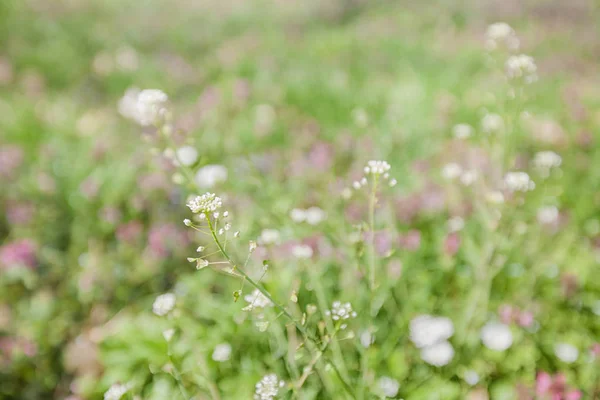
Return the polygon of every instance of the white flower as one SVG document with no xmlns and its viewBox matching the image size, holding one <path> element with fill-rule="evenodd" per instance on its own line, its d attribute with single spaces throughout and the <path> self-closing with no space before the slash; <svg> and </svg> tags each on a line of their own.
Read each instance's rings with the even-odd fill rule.
<svg viewBox="0 0 600 400">
<path fill-rule="evenodd" d="M 476 371 L 472 370 L 467 370 L 464 374 L 463 379 L 464 377 L 465 382 L 471 386 L 475 385 L 479 382 L 480 378 L 479 374 Z"/>
<path fill-rule="evenodd" d="M 475 170 L 466 170 L 461 174 L 460 179 L 461 183 L 466 186 L 470 186 L 475 182 L 476 182 L 479 176 L 479 173 Z"/>
<path fill-rule="evenodd" d="M 461 231 L 464 227 L 465 224 L 463 218 L 459 216 L 455 216 L 455 217 L 450 218 L 447 223 L 448 229 L 451 232 L 456 232 Z"/>
<path fill-rule="evenodd" d="M 449 318 L 441 317 L 437 317 L 429 315 L 420 315 L 420 316 L 413 318 L 410 323 L 410 340 L 419 348 L 423 348 L 449 339 L 454 333 L 454 327 L 452 322 Z"/>
<path fill-rule="evenodd" d="M 250 304 L 242 309 L 245 311 L 250 311 L 256 308 L 264 308 L 272 305 L 272 302 L 261 292 L 257 289 L 255 289 L 252 294 L 244 296 L 244 300 Z"/>
<path fill-rule="evenodd" d="M 546 206 L 539 209 L 537 213 L 537 219 L 540 224 L 549 225 L 556 223 L 558 221 L 559 213 L 558 209 L 554 206 Z"/>
<path fill-rule="evenodd" d="M 105 392 L 104 396 L 104 400 L 120 400 L 125 393 L 129 390 L 129 385 L 115 383 Z"/>
<path fill-rule="evenodd" d="M 324 211 L 318 207 L 310 207 L 309 209 L 305 210 L 305 218 L 307 223 L 311 225 L 316 225 L 323 221 L 326 217 L 326 215 L 325 211 Z"/>
<path fill-rule="evenodd" d="M 395 397 L 399 391 L 400 385 L 398 381 L 392 378 L 387 376 L 382 376 L 378 381 L 378 386 L 382 394 L 387 397 Z"/>
<path fill-rule="evenodd" d="M 199 187 L 204 188 L 211 188 L 218 184 L 227 180 L 228 176 L 228 172 L 227 168 L 221 165 L 206 165 L 198 170 L 195 176 L 195 180 Z"/>
<path fill-rule="evenodd" d="M 138 110 L 137 105 L 140 89 L 133 87 L 128 89 L 127 89 L 125 93 L 118 103 L 118 110 L 121 115 L 126 118 L 138 122 Z"/>
<path fill-rule="evenodd" d="M 491 203 L 497 205 L 504 203 L 504 195 L 499 191 L 491 191 L 486 194 L 486 200 Z"/>
<path fill-rule="evenodd" d="M 164 114 L 168 100 L 168 96 L 163 91 L 155 89 L 146 89 L 139 92 L 137 100 L 137 113 L 136 117 L 139 124 L 143 126 L 148 126 L 153 124 Z"/>
<path fill-rule="evenodd" d="M 263 245 L 277 244 L 280 240 L 280 234 L 278 230 L 274 229 L 263 229 L 260 236 L 258 242 Z"/>
<path fill-rule="evenodd" d="M 525 172 L 510 172 L 505 175 L 504 182 L 506 189 L 513 192 L 517 191 L 526 192 L 535 189 L 535 183 L 530 179 L 529 175 Z"/>
<path fill-rule="evenodd" d="M 543 151 L 535 154 L 533 161 L 534 166 L 539 173 L 544 177 L 548 177 L 552 168 L 557 168 L 562 164 L 562 160 L 561 156 L 556 153 L 552 151 Z"/>
<path fill-rule="evenodd" d="M 481 340 L 485 346 L 492 350 L 503 351 L 509 348 L 513 342 L 513 336 L 509 327 L 503 324 L 494 322 L 489 322 L 481 329 Z"/>
<path fill-rule="evenodd" d="M 488 26 L 486 34 L 486 49 L 491 51 L 501 47 L 503 47 L 509 50 L 517 50 L 519 47 L 519 40 L 513 28 L 503 22 L 498 22 Z"/>
<path fill-rule="evenodd" d="M 194 147 L 190 146 L 184 146 L 176 150 L 176 156 L 175 161 L 176 165 L 179 161 L 185 166 L 190 166 L 194 164 L 198 158 L 198 151 Z"/>
<path fill-rule="evenodd" d="M 172 327 L 171 329 L 166 329 L 168 330 L 163 331 L 163 335 L 164 339 L 168 342 L 170 342 L 175 333 L 175 331 Z"/>
<path fill-rule="evenodd" d="M 334 321 L 346 320 L 351 318 L 355 318 L 358 314 L 354 311 L 353 311 L 351 303 L 347 302 L 342 304 L 340 301 L 334 301 L 332 304 L 332 309 L 325 312 L 326 315 L 331 317 Z"/>
<path fill-rule="evenodd" d="M 462 172 L 462 168 L 459 164 L 455 163 L 447 163 L 442 169 L 442 175 L 445 179 L 449 180 L 453 180 L 461 176 Z"/>
<path fill-rule="evenodd" d="M 522 54 L 520 55 L 512 56 L 508 58 L 505 65 L 506 69 L 506 74 L 509 79 L 522 79 L 526 83 L 531 83 L 537 80 L 537 67 L 533 58 L 527 55 Z"/>
<path fill-rule="evenodd" d="M 165 294 L 158 296 L 155 300 L 153 304 L 153 311 L 156 315 L 160 316 L 164 316 L 174 309 L 176 300 L 176 296 L 171 293 L 165 293 Z"/>
<path fill-rule="evenodd" d="M 292 253 L 294 257 L 304 259 L 308 259 L 312 257 L 313 253 L 313 251 L 311 247 L 307 245 L 297 245 L 292 248 Z"/>
<path fill-rule="evenodd" d="M 230 344 L 228 343 L 223 343 L 216 345 L 212 354 L 212 359 L 215 361 L 220 362 L 224 362 L 229 360 L 230 358 L 232 349 Z"/>
<path fill-rule="evenodd" d="M 504 122 L 501 116 L 493 113 L 489 113 L 484 116 L 481 123 L 482 129 L 485 133 L 491 134 L 498 133 L 502 131 L 504 127 Z"/>
<path fill-rule="evenodd" d="M 212 193 L 208 192 L 200 196 L 196 196 L 185 204 L 187 205 L 193 213 L 203 213 L 207 214 L 215 212 L 222 207 L 222 202 L 221 198 Z"/>
<path fill-rule="evenodd" d="M 566 363 L 572 363 L 577 360 L 579 355 L 579 351 L 576 347 L 571 344 L 567 343 L 560 343 L 555 346 L 554 351 L 556 356 L 562 361 Z"/>
<path fill-rule="evenodd" d="M 453 347 L 449 342 L 445 341 L 441 341 L 441 342 L 425 347 L 421 349 L 421 359 L 427 363 L 434 366 L 440 367 L 448 364 L 453 358 L 455 353 Z"/>
<path fill-rule="evenodd" d="M 272 400 L 278 395 L 279 391 L 285 384 L 284 380 L 280 380 L 276 374 L 269 374 L 265 376 L 256 384 L 255 389 L 254 400 Z"/>
<path fill-rule="evenodd" d="M 472 136 L 473 132 L 473 129 L 471 125 L 462 123 L 454 126 L 452 129 L 453 136 L 458 139 L 466 139 Z"/>
<path fill-rule="evenodd" d="M 374 342 L 375 338 L 372 333 L 368 330 L 365 330 L 360 333 L 359 338 L 361 345 L 366 348 L 370 347 Z"/>
<path fill-rule="evenodd" d="M 305 210 L 297 208 L 295 208 L 290 211 L 290 217 L 295 223 L 299 223 L 304 222 L 306 218 L 306 214 Z"/>
</svg>

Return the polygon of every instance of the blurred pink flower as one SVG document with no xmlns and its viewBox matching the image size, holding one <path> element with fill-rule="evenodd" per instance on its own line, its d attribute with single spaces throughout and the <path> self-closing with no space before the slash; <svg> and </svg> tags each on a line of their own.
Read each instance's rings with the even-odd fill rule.
<svg viewBox="0 0 600 400">
<path fill-rule="evenodd" d="M 543 371 L 538 373 L 536 380 L 536 395 L 538 399 L 561 400 L 579 400 L 583 397 L 581 391 L 569 388 L 566 382 L 566 375 L 559 373 L 553 376 Z"/>
<path fill-rule="evenodd" d="M 117 224 L 120 220 L 122 216 L 122 215 L 121 211 L 117 208 L 108 206 L 101 209 L 99 213 L 99 217 L 105 222 L 109 224 L 113 225 Z"/>
<path fill-rule="evenodd" d="M 37 263 L 35 243 L 28 239 L 24 239 L 9 243 L 0 247 L 0 267 L 9 268 L 19 267 L 34 268 Z"/>
<path fill-rule="evenodd" d="M 143 232 L 143 225 L 140 221 L 135 220 L 119 225 L 116 231 L 116 236 L 118 241 L 130 244 L 134 244 Z"/>
<path fill-rule="evenodd" d="M 333 163 L 334 155 L 334 149 L 332 145 L 328 143 L 324 142 L 316 142 L 312 147 L 308 155 L 308 160 L 313 169 L 322 170 L 326 170 L 330 169 Z"/>
<path fill-rule="evenodd" d="M 378 256 L 382 257 L 387 255 L 392 249 L 392 235 L 388 230 L 383 231 L 375 232 L 374 242 L 375 250 Z M 368 238 L 369 233 L 366 233 Z"/>
<path fill-rule="evenodd" d="M 100 186 L 96 179 L 92 178 L 93 177 L 89 177 L 83 181 L 80 185 L 79 189 L 82 195 L 88 199 L 92 199 L 97 196 L 99 192 Z"/>
<path fill-rule="evenodd" d="M 517 323 L 522 327 L 531 327 L 534 321 L 534 316 L 532 312 L 528 311 L 520 311 L 518 314 L 517 319 Z"/>
<path fill-rule="evenodd" d="M 513 322 L 513 320 L 514 316 L 517 311 L 510 305 L 506 304 L 504 304 L 500 306 L 498 313 L 501 321 L 505 324 L 509 324 Z"/>
<path fill-rule="evenodd" d="M 20 166 L 23 161 L 24 157 L 23 150 L 19 146 L 13 145 L 8 145 L 0 147 L 0 178 L 12 178 L 15 170 Z"/>
<path fill-rule="evenodd" d="M 167 258 L 176 248 L 184 249 L 187 245 L 189 241 L 185 231 L 170 223 L 165 224 L 158 224 L 153 226 L 150 230 L 148 236 L 148 249 L 156 256 L 162 258 Z"/>
<path fill-rule="evenodd" d="M 9 203 L 7 206 L 6 217 L 9 224 L 18 226 L 21 225 L 26 225 L 33 219 L 35 208 L 32 204 L 28 203 L 18 204 L 20 203 Z"/>
<path fill-rule="evenodd" d="M 421 235 L 420 231 L 416 230 L 411 230 L 406 233 L 399 236 L 398 242 L 400 247 L 406 250 L 415 251 L 419 249 L 421 242 Z"/>
<path fill-rule="evenodd" d="M 454 232 L 447 235 L 444 242 L 444 250 L 446 254 L 450 256 L 454 256 L 458 251 L 460 247 L 461 241 L 461 240 L 460 236 L 458 232 Z"/>
</svg>

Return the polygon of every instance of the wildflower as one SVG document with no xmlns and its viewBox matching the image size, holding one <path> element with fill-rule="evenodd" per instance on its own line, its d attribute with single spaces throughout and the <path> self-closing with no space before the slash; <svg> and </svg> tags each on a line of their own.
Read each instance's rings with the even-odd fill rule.
<svg viewBox="0 0 600 400">
<path fill-rule="evenodd" d="M 256 308 L 264 308 L 272 305 L 272 302 L 261 292 L 257 289 L 255 289 L 252 294 L 244 296 L 244 300 L 250 304 L 242 309 L 245 311 L 250 311 Z"/>
<path fill-rule="evenodd" d="M 174 335 L 175 331 L 172 327 L 171 329 L 166 329 L 168 330 L 163 331 L 163 335 L 164 339 L 169 343 Z"/>
<path fill-rule="evenodd" d="M 356 318 L 357 314 L 352 308 L 351 303 L 347 302 L 342 304 L 340 301 L 334 301 L 332 304 L 332 309 L 325 312 L 326 315 L 331 317 L 334 321 L 346 320 L 352 318 Z"/>
<path fill-rule="evenodd" d="M 399 390 L 400 386 L 399 382 L 393 378 L 386 376 L 382 376 L 378 381 L 378 386 L 381 392 L 385 397 L 389 397 L 391 398 L 396 396 Z"/>
<path fill-rule="evenodd" d="M 462 168 L 459 164 L 455 163 L 447 163 L 442 169 L 442 176 L 447 180 L 453 180 L 461 176 L 462 172 Z"/>
<path fill-rule="evenodd" d="M 212 359 L 215 361 L 220 362 L 224 362 L 229 360 L 230 358 L 232 349 L 230 344 L 228 343 L 223 343 L 216 345 L 212 354 Z"/>
<path fill-rule="evenodd" d="M 561 156 L 554 152 L 550 151 L 543 151 L 535 154 L 533 161 L 534 166 L 539 173 L 544 177 L 548 177 L 552 168 L 557 168 L 562 164 L 562 160 Z"/>
<path fill-rule="evenodd" d="M 559 213 L 557 207 L 553 206 L 546 206 L 539 209 L 537 213 L 537 219 L 540 224 L 547 225 L 552 225 L 558 221 Z"/>
<path fill-rule="evenodd" d="M 164 316 L 172 311 L 175 305 L 176 298 L 174 294 L 170 293 L 165 294 L 161 295 L 156 298 L 153 304 L 153 311 L 156 315 L 160 316 Z"/>
<path fill-rule="evenodd" d="M 312 225 L 316 225 L 323 221 L 326 217 L 326 213 L 321 208 L 317 207 L 310 207 L 309 209 L 305 210 L 305 219 L 308 224 Z"/>
<path fill-rule="evenodd" d="M 31 269 L 37 265 L 37 260 L 35 246 L 34 242 L 28 239 L 24 239 L 11 242 L 0 246 L 0 267 L 8 268 L 19 267 L 23 267 Z"/>
<path fill-rule="evenodd" d="M 189 227 L 190 225 L 191 227 L 192 223 L 190 219 L 184 219 L 183 221 L 184 225 Z"/>
<path fill-rule="evenodd" d="M 471 125 L 462 123 L 454 126 L 452 129 L 453 136 L 458 139 L 466 139 L 472 136 L 473 132 L 473 128 Z"/>
<path fill-rule="evenodd" d="M 464 374 L 463 378 L 468 385 L 473 386 L 475 385 L 479 382 L 480 378 L 479 374 L 475 371 L 473 370 L 467 370 Z"/>
<path fill-rule="evenodd" d="M 513 337 L 509 327 L 503 324 L 494 322 L 490 322 L 483 327 L 481 331 L 481 339 L 484 345 L 490 349 L 498 351 L 503 351 L 507 349 L 512 345 L 513 341 Z"/>
<path fill-rule="evenodd" d="M 297 245 L 292 248 L 292 253 L 294 257 L 304 259 L 308 259 L 312 257 L 313 253 L 313 251 L 311 247 L 307 245 Z"/>
<path fill-rule="evenodd" d="M 410 340 L 419 348 L 430 346 L 450 338 L 454 333 L 454 327 L 452 322 L 449 318 L 441 317 L 437 317 L 429 315 L 421 315 L 411 320 L 410 325 Z"/>
<path fill-rule="evenodd" d="M 365 330 L 360 333 L 359 338 L 360 342 L 363 347 L 368 348 L 374 343 L 375 339 L 372 333 L 368 330 Z"/>
<path fill-rule="evenodd" d="M 257 247 L 257 243 L 256 242 L 251 240 L 250 242 L 249 240 L 249 252 L 251 253 L 255 251 Z"/>
<path fill-rule="evenodd" d="M 463 218 L 459 216 L 455 216 L 451 218 L 450 218 L 447 223 L 448 230 L 451 232 L 457 232 L 463 229 L 465 224 Z"/>
<path fill-rule="evenodd" d="M 296 208 L 295 208 L 290 211 L 290 218 L 296 223 L 300 223 L 305 221 L 306 217 L 306 211 L 302 209 Z"/>
<path fill-rule="evenodd" d="M 285 384 L 284 380 L 280 380 L 276 374 L 267 374 L 256 384 L 255 389 L 254 400 L 272 400 L 278 395 L 279 391 Z"/>
<path fill-rule="evenodd" d="M 105 392 L 104 396 L 104 400 L 120 400 L 125 393 L 127 393 L 129 389 L 129 385 L 117 383 L 115 383 Z"/>
<path fill-rule="evenodd" d="M 491 191 L 486 194 L 486 199 L 489 203 L 497 205 L 504 203 L 504 195 L 499 191 Z"/>
<path fill-rule="evenodd" d="M 504 127 L 504 122 L 501 116 L 497 114 L 489 113 L 483 117 L 481 124 L 482 129 L 485 133 L 492 134 L 498 133 L 502 131 Z"/>
<path fill-rule="evenodd" d="M 576 347 L 571 344 L 567 343 L 560 343 L 555 346 L 554 351 L 556 356 L 562 361 L 566 363 L 572 363 L 577 360 L 579 355 L 579 351 Z"/>
<path fill-rule="evenodd" d="M 195 176 L 195 181 L 199 187 L 204 188 L 211 188 L 218 184 L 227 180 L 228 176 L 228 172 L 227 168 L 221 165 L 206 165 L 198 170 Z"/>
<path fill-rule="evenodd" d="M 278 230 L 274 229 L 264 229 L 261 233 L 260 238 L 259 236 L 258 242 L 263 245 L 277 244 L 280 240 L 280 234 Z"/>
<path fill-rule="evenodd" d="M 513 192 L 518 191 L 522 192 L 526 192 L 535 189 L 535 184 L 530 178 L 528 174 L 524 172 L 510 172 L 505 175 L 504 182 L 506 189 Z"/>
<path fill-rule="evenodd" d="M 455 353 L 453 347 L 449 342 L 445 341 L 441 341 L 441 342 L 425 347 L 421 349 L 421 359 L 427 363 L 434 366 L 440 367 L 448 364 L 453 358 Z"/>
<path fill-rule="evenodd" d="M 150 126 L 157 122 L 159 118 L 165 113 L 168 97 L 165 93 L 160 90 L 154 89 L 146 89 L 139 92 L 136 105 L 136 119 L 139 124 L 143 126 Z"/>
<path fill-rule="evenodd" d="M 362 187 L 367 185 L 368 181 L 368 177 L 372 177 L 376 179 L 382 178 L 384 180 L 388 180 L 389 186 L 393 186 L 397 184 L 397 181 L 394 179 L 390 179 L 389 171 L 391 168 L 390 164 L 385 161 L 370 160 L 364 168 L 363 170 L 365 174 L 362 178 L 358 181 L 353 182 L 354 189 L 358 190 Z"/>
<path fill-rule="evenodd" d="M 460 180 L 462 184 L 466 186 L 470 186 L 475 182 L 476 182 L 479 176 L 478 172 L 475 170 L 468 170 L 463 172 L 460 176 Z"/>
<path fill-rule="evenodd" d="M 506 69 L 506 74 L 509 79 L 520 79 L 527 83 L 531 83 L 537 80 L 537 67 L 533 58 L 527 55 L 522 54 L 520 55 L 512 56 L 508 58 L 505 65 Z"/>
<path fill-rule="evenodd" d="M 126 118 L 138 122 L 138 112 L 137 103 L 140 89 L 133 87 L 128 89 L 127 89 L 125 93 L 118 103 L 118 111 L 122 116 Z"/>
<path fill-rule="evenodd" d="M 197 161 L 198 157 L 198 151 L 194 147 L 190 146 L 184 146 L 176 150 L 175 155 L 176 153 L 175 161 L 177 165 L 180 161 L 184 166 L 191 166 Z"/>
<path fill-rule="evenodd" d="M 222 202 L 221 198 L 212 193 L 207 192 L 203 195 L 197 196 L 188 202 L 187 205 L 193 213 L 210 213 L 214 212 L 222 207 Z"/>
<path fill-rule="evenodd" d="M 512 27 L 502 21 L 488 26 L 486 34 L 486 49 L 489 51 L 502 47 L 512 51 L 518 49 L 520 44 L 518 37 Z"/>
</svg>

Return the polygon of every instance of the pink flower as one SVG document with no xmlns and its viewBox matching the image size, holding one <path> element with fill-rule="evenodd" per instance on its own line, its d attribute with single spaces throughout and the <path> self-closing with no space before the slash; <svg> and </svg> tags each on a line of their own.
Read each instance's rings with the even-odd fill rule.
<svg viewBox="0 0 600 400">
<path fill-rule="evenodd" d="M 546 394 L 549 392 L 552 386 L 552 378 L 548 373 L 544 372 L 539 372 L 536 378 L 536 394 L 539 396 Z"/>
<path fill-rule="evenodd" d="M 374 243 L 376 253 L 380 256 L 385 256 L 389 253 L 392 248 L 392 237 L 389 231 L 378 231 L 380 232 L 375 232 Z"/>
<path fill-rule="evenodd" d="M 517 317 L 517 323 L 522 327 L 529 327 L 533 325 L 534 319 L 533 313 L 529 311 L 520 311 Z"/>
<path fill-rule="evenodd" d="M 28 239 L 21 240 L 6 244 L 0 247 L 0 266 L 5 268 L 24 267 L 32 269 L 36 266 L 37 262 L 35 251 L 35 243 Z"/>
<path fill-rule="evenodd" d="M 504 324 L 509 324 L 513 322 L 513 318 L 516 312 L 519 312 L 516 310 L 511 306 L 507 304 L 505 304 L 501 306 L 498 312 L 500 319 Z"/>
<path fill-rule="evenodd" d="M 446 254 L 450 256 L 454 256 L 458 251 L 460 247 L 461 241 L 460 235 L 456 232 L 454 232 L 447 235 L 444 242 L 444 250 Z"/>
<path fill-rule="evenodd" d="M 12 178 L 14 172 L 22 163 L 24 157 L 23 150 L 19 146 L 13 145 L 9 145 L 0 147 L 0 177 Z"/>
<path fill-rule="evenodd" d="M 135 220 L 122 224 L 117 228 L 116 233 L 117 240 L 123 242 L 130 244 L 134 243 L 138 239 L 141 234 L 143 230 L 143 224 L 139 221 Z"/>
<path fill-rule="evenodd" d="M 419 249 L 421 241 L 421 235 L 420 231 L 416 230 L 411 230 L 403 235 L 399 236 L 399 245 L 404 249 L 411 251 L 415 251 Z"/>
<path fill-rule="evenodd" d="M 152 227 L 148 235 L 148 249 L 156 256 L 162 258 L 167 258 L 176 248 L 184 249 L 188 242 L 188 238 L 185 231 L 183 231 L 173 224 L 160 224 Z"/>
</svg>

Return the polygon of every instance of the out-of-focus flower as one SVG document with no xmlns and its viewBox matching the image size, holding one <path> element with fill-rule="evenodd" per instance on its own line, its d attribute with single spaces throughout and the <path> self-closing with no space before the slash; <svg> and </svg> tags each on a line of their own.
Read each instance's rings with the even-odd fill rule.
<svg viewBox="0 0 600 400">
<path fill-rule="evenodd" d="M 118 103 L 118 112 L 124 117 L 131 120 L 136 121 L 138 120 L 138 112 L 137 103 L 139 94 L 141 90 L 135 87 L 127 89 L 125 93 Z"/>
<path fill-rule="evenodd" d="M 170 342 L 173 337 L 175 333 L 175 329 L 171 328 L 164 331 L 163 332 L 163 338 L 168 342 Z"/>
<path fill-rule="evenodd" d="M 245 311 L 250 311 L 256 308 L 263 308 L 267 307 L 272 306 L 273 303 L 262 293 L 256 288 L 250 295 L 245 295 L 244 300 L 250 304 L 242 309 Z"/>
<path fill-rule="evenodd" d="M 558 209 L 554 206 L 546 206 L 539 209 L 537 213 L 537 219 L 540 224 L 545 225 L 552 225 L 557 222 L 559 217 L 559 213 Z"/>
<path fill-rule="evenodd" d="M 459 164 L 455 163 L 449 163 L 445 165 L 444 165 L 442 169 L 442 177 L 445 179 L 449 180 L 453 180 L 459 178 L 461 175 L 463 170 L 461 166 Z"/>
<path fill-rule="evenodd" d="M 21 164 L 23 162 L 24 156 L 23 150 L 19 146 L 13 145 L 8 145 L 0 147 L 0 178 L 10 178 L 13 176 L 14 172 Z"/>
<path fill-rule="evenodd" d="M 36 248 L 34 242 L 28 239 L 17 240 L 0 246 L 0 266 L 6 269 L 19 267 L 23 267 L 31 269 L 37 265 Z"/>
<path fill-rule="evenodd" d="M 411 251 L 415 251 L 419 249 L 421 242 L 421 235 L 420 231 L 416 230 L 411 230 L 405 234 L 400 234 L 398 241 L 401 248 Z"/>
<path fill-rule="evenodd" d="M 578 359 L 579 355 L 579 350 L 574 345 L 567 343 L 559 343 L 555 345 L 554 351 L 556 356 L 562 361 L 566 363 L 573 363 Z"/>
<path fill-rule="evenodd" d="M 460 176 L 460 181 L 463 185 L 467 186 L 471 186 L 472 184 L 476 182 L 479 177 L 479 175 L 478 171 L 471 169 L 472 170 L 467 170 L 463 172 Z"/>
<path fill-rule="evenodd" d="M 508 326 L 500 323 L 490 322 L 483 327 L 481 331 L 481 339 L 484 345 L 490 349 L 498 351 L 503 351 L 507 349 L 512 345 L 513 341 L 513 335 Z"/>
<path fill-rule="evenodd" d="M 537 81 L 537 67 L 533 58 L 534 57 L 522 54 L 509 57 L 505 65 L 507 78 L 514 80 L 518 79 L 526 83 L 531 83 Z"/>
<path fill-rule="evenodd" d="M 544 177 L 548 177 L 552 169 L 558 167 L 562 164 L 562 160 L 561 156 L 556 153 L 552 151 L 543 151 L 535 154 L 533 161 L 534 166 L 539 173 Z"/>
<path fill-rule="evenodd" d="M 272 400 L 278 395 L 279 391 L 285 384 L 284 380 L 280 380 L 276 374 L 270 374 L 265 376 L 256 384 L 255 389 L 254 400 Z"/>
<path fill-rule="evenodd" d="M 212 354 L 212 359 L 215 361 L 220 362 L 224 362 L 229 360 L 231 355 L 232 349 L 231 345 L 228 343 L 223 343 L 216 345 Z"/>
<path fill-rule="evenodd" d="M 476 371 L 472 370 L 467 370 L 464 374 L 463 379 L 464 377 L 465 382 L 471 386 L 475 385 L 479 382 L 480 378 L 479 374 Z"/>
<path fill-rule="evenodd" d="M 299 245 L 295 245 L 292 249 L 292 253 L 294 257 L 302 259 L 307 259 L 311 258 L 313 254 L 313 250 L 310 246 L 301 244 Z"/>
<path fill-rule="evenodd" d="M 521 192 L 526 192 L 535 189 L 535 184 L 526 172 L 518 172 L 510 172 L 505 175 L 504 181 L 504 185 L 506 189 L 512 192 L 520 191 Z"/>
<path fill-rule="evenodd" d="M 483 118 L 481 123 L 483 132 L 490 134 L 494 134 L 501 133 L 504 128 L 504 122 L 501 116 L 497 114 L 487 113 Z"/>
<path fill-rule="evenodd" d="M 137 109 L 136 121 L 143 126 L 149 126 L 154 124 L 161 118 L 162 118 L 167 108 L 168 96 L 163 91 L 156 89 L 145 89 L 138 93 L 136 109 Z"/>
<path fill-rule="evenodd" d="M 177 149 L 176 152 L 175 162 L 177 165 L 180 161 L 184 166 L 191 166 L 197 161 L 198 157 L 198 151 L 194 147 L 190 146 L 184 146 Z"/>
<path fill-rule="evenodd" d="M 543 371 L 537 374 L 536 379 L 536 385 L 535 390 L 536 398 L 558 400 L 579 400 L 583 397 L 581 391 L 569 388 L 567 384 L 565 375 L 560 373 L 553 376 Z"/>
<path fill-rule="evenodd" d="M 519 49 L 520 42 L 513 28 L 509 25 L 503 22 L 497 22 L 488 26 L 486 34 L 486 41 L 485 45 L 487 50 L 490 51 L 502 48 L 512 51 Z"/>
<path fill-rule="evenodd" d="M 392 398 L 396 396 L 399 390 L 400 386 L 399 382 L 392 378 L 387 376 L 383 376 L 378 380 L 377 384 L 381 392 L 384 396 Z"/>
<path fill-rule="evenodd" d="M 116 233 L 116 237 L 118 241 L 130 244 L 134 243 L 141 235 L 143 231 L 143 224 L 139 221 L 135 220 L 119 225 L 117 228 Z"/>
<path fill-rule="evenodd" d="M 450 218 L 447 223 L 448 230 L 451 232 L 456 232 L 461 231 L 464 227 L 465 223 L 463 218 L 459 216 L 455 216 L 455 217 Z"/>
<path fill-rule="evenodd" d="M 454 137 L 461 140 L 466 139 L 472 136 L 473 134 L 473 128 L 471 125 L 462 123 L 456 125 L 452 128 L 452 132 Z"/>
<path fill-rule="evenodd" d="M 159 316 L 164 316 L 174 309 L 176 301 L 176 296 L 172 293 L 166 293 L 157 297 L 154 302 L 152 308 L 154 313 Z"/>
<path fill-rule="evenodd" d="M 412 319 L 410 323 L 410 340 L 419 348 L 423 348 L 448 339 L 454 334 L 454 327 L 452 322 L 449 318 L 443 317 L 437 317 L 425 314 Z"/>
<path fill-rule="evenodd" d="M 258 243 L 262 245 L 270 245 L 277 244 L 279 243 L 281 238 L 280 233 L 278 230 L 274 229 L 263 229 L 259 238 L 258 239 Z"/>
<path fill-rule="evenodd" d="M 139 67 L 139 58 L 137 53 L 135 49 L 131 47 L 127 46 L 123 46 L 116 51 L 115 58 L 116 64 L 119 69 L 123 71 L 129 72 L 137 70 Z"/>
<path fill-rule="evenodd" d="M 154 257 L 164 258 L 168 257 L 172 252 L 179 248 L 184 247 L 188 240 L 186 234 L 175 224 L 167 223 L 169 224 L 157 224 L 151 227 L 148 234 L 148 249 Z"/>
<path fill-rule="evenodd" d="M 321 208 L 317 207 L 311 207 L 306 210 L 305 211 L 305 220 L 308 224 L 313 225 L 317 225 L 323 221 L 326 217 L 326 213 Z"/>
<path fill-rule="evenodd" d="M 116 383 L 111 386 L 104 395 L 104 400 L 119 400 L 129 391 L 130 387 L 129 385 L 125 384 Z"/>
<path fill-rule="evenodd" d="M 458 251 L 460 247 L 461 242 L 460 235 L 456 232 L 452 232 L 446 236 L 444 243 L 444 251 L 447 255 L 451 256 L 455 255 Z"/>
<path fill-rule="evenodd" d="M 439 367 L 447 365 L 454 357 L 455 352 L 452 346 L 448 341 L 442 341 L 426 347 L 421 348 L 421 359 L 427 363 L 431 365 Z"/>
<path fill-rule="evenodd" d="M 214 165 L 210 164 L 203 167 L 198 170 L 195 176 L 195 180 L 199 187 L 204 188 L 212 188 L 218 184 L 226 181 L 228 177 L 228 172 L 227 168 L 221 165 Z"/>
</svg>

